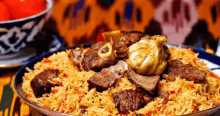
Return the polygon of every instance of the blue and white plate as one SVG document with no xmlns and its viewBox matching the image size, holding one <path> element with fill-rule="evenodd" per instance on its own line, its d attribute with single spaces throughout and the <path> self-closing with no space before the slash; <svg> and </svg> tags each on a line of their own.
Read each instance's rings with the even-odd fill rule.
<svg viewBox="0 0 220 116">
<path fill-rule="evenodd" d="M 33 44 L 31 44 L 25 47 L 25 48 L 18 52 L 11 54 L 1 55 L 0 60 L 0 68 L 12 68 L 21 66 L 27 63 L 33 59 L 37 57 L 48 53 L 58 51 L 56 50 L 61 50 L 64 46 L 64 39 L 58 35 L 58 34 L 51 31 L 47 29 L 42 29 L 47 32 L 47 38 L 46 36 L 44 41 L 43 39 L 34 41 Z"/>
</svg>

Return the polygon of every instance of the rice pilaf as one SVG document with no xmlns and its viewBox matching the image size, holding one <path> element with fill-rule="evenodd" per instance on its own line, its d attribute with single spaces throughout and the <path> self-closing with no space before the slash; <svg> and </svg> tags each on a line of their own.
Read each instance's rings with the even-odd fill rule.
<svg viewBox="0 0 220 116">
<path fill-rule="evenodd" d="M 85 71 L 79 71 L 76 66 L 74 67 L 68 58 L 69 49 L 66 51 L 59 52 L 47 58 L 45 58 L 41 61 L 35 64 L 34 69 L 35 70 L 27 69 L 29 73 L 25 73 L 23 78 L 22 89 L 25 91 L 27 99 L 33 102 L 38 105 L 51 110 L 69 114 L 81 115 L 79 114 L 88 115 L 123 115 L 119 113 L 117 109 L 111 96 L 113 92 L 117 92 L 128 89 L 136 89 L 136 85 L 131 83 L 126 77 L 121 78 L 116 84 L 115 87 L 108 88 L 108 89 L 102 92 L 98 92 L 95 88 L 89 90 L 87 80 L 96 72 L 92 71 L 87 72 Z M 153 101 L 149 103 L 144 107 L 136 111 L 124 115 L 143 114 L 151 115 L 155 116 L 164 115 L 180 115 L 187 114 L 200 111 L 211 108 L 215 106 L 219 105 L 220 99 L 220 78 L 216 75 L 214 73 L 210 72 L 205 63 L 204 63 L 198 58 L 198 54 L 194 53 L 191 49 L 176 48 L 170 47 L 169 49 L 171 54 L 169 60 L 173 60 L 175 59 L 182 58 L 182 61 L 187 64 L 191 64 L 197 68 L 202 70 L 207 73 L 206 79 L 206 83 L 199 84 L 192 81 L 188 81 L 177 77 L 175 81 L 167 81 L 164 79 L 160 80 L 159 85 L 159 89 L 169 94 L 169 100 L 165 103 L 163 98 L 155 97 Z M 31 87 L 30 83 L 33 78 L 38 74 L 47 69 L 56 69 L 61 70 L 58 77 L 53 79 L 53 82 L 60 85 L 52 88 L 50 93 L 43 94 L 43 97 L 36 98 Z M 163 76 L 166 78 L 166 75 Z"/>
</svg>

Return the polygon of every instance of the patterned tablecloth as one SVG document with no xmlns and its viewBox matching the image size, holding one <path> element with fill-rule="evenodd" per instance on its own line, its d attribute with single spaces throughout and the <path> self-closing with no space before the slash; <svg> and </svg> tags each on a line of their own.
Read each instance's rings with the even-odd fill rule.
<svg viewBox="0 0 220 116">
<path fill-rule="evenodd" d="M 0 116 L 45 116 L 39 112 L 31 107 L 28 106 L 24 101 L 19 98 L 15 91 L 13 87 L 13 82 L 15 75 L 19 68 L 14 68 L 16 69 L 0 69 Z"/>
</svg>

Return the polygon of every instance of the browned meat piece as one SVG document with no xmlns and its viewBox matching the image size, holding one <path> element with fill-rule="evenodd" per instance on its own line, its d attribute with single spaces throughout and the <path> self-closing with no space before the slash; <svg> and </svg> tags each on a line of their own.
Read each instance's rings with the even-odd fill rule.
<svg viewBox="0 0 220 116">
<path fill-rule="evenodd" d="M 88 79 L 89 87 L 90 88 L 94 88 L 94 87 L 99 91 L 103 91 L 112 86 L 115 82 L 117 78 L 122 78 L 124 74 L 128 69 L 128 66 L 126 62 L 121 60 L 122 61 L 120 61 L 115 65 L 108 68 L 104 68 L 99 72 L 96 73 Z"/>
<path fill-rule="evenodd" d="M 82 66 L 84 70 L 88 71 L 90 70 L 99 71 L 103 68 L 108 67 L 111 65 L 115 64 L 116 63 L 116 59 L 115 58 L 107 57 L 100 57 L 98 53 L 99 49 L 104 46 L 104 45 L 108 43 L 109 42 L 99 42 L 97 43 L 92 45 L 90 49 L 89 50 L 85 52 L 84 57 L 82 60 Z M 103 48 L 101 51 L 101 53 L 105 53 L 108 52 L 109 49 L 107 48 Z"/>
<path fill-rule="evenodd" d="M 144 100 L 146 104 L 152 101 L 153 101 L 153 97 L 148 94 L 146 94 L 142 97 L 144 97 Z"/>
<path fill-rule="evenodd" d="M 101 72 L 96 73 L 87 80 L 90 89 L 95 87 L 97 90 L 97 91 L 101 91 L 100 92 L 105 90 L 110 87 L 114 84 L 116 80 L 115 76 L 111 73 L 109 69 L 105 68 L 101 70 Z"/>
<path fill-rule="evenodd" d="M 135 31 L 132 31 L 128 32 L 123 32 L 123 36 L 120 38 L 124 38 L 122 40 L 117 43 L 114 44 L 114 49 L 116 50 L 117 58 L 120 59 L 126 59 L 128 58 L 128 54 L 129 46 L 135 43 L 140 40 L 143 35 L 143 33 L 141 32 Z"/>
<path fill-rule="evenodd" d="M 143 38 L 143 33 L 138 31 L 129 31 L 127 32 L 123 32 L 123 36 L 120 38 L 124 38 L 122 39 L 125 40 L 125 44 L 127 47 L 135 43 L 141 39 L 142 36 Z"/>
<path fill-rule="evenodd" d="M 169 100 L 169 96 L 168 93 L 165 92 L 161 90 L 159 90 L 157 94 L 158 97 L 165 100 L 163 101 L 166 102 Z"/>
<path fill-rule="evenodd" d="M 52 79 L 58 77 L 59 73 L 59 70 L 45 70 L 45 71 L 40 73 L 35 77 L 33 78 L 31 82 L 31 86 L 36 97 L 40 97 L 45 93 L 50 93 L 51 89 L 51 87 L 58 86 L 58 84 L 52 82 Z"/>
<path fill-rule="evenodd" d="M 137 90 L 136 90 L 128 89 L 130 90 L 126 90 L 114 93 L 112 95 L 115 105 L 115 106 L 121 114 L 122 113 L 129 113 L 129 111 L 135 111 L 145 106 L 146 103 L 145 103 L 143 95 L 144 95 L 143 92 L 141 92 Z"/>
<path fill-rule="evenodd" d="M 152 94 L 156 93 L 155 92 L 155 89 L 160 79 L 160 76 L 144 76 L 136 73 L 132 70 L 129 70 L 127 74 L 127 77 L 130 81 L 138 86 L 142 87 L 144 89 Z"/>
<path fill-rule="evenodd" d="M 144 95 L 144 92 L 139 91 L 138 89 L 136 90 L 128 89 L 130 90 L 126 90 L 114 93 L 112 95 L 115 105 L 115 106 L 121 114 L 122 113 L 129 113 L 129 111 L 135 111 L 145 106 L 146 103 L 145 103 L 143 95 Z"/>
<path fill-rule="evenodd" d="M 200 83 L 204 82 L 204 81 L 206 77 L 206 73 L 189 64 L 183 64 L 180 60 L 176 59 L 177 60 L 173 60 L 169 62 L 168 63 L 167 69 L 168 73 L 168 76 L 173 77 L 179 77 L 190 81 L 194 81 L 196 83 Z"/>
<path fill-rule="evenodd" d="M 69 60 L 73 63 L 73 65 L 77 66 L 78 68 L 79 69 L 80 69 L 80 65 L 84 55 L 83 52 L 83 48 L 78 48 L 80 49 L 75 49 L 73 50 L 71 49 L 68 55 Z"/>
<path fill-rule="evenodd" d="M 125 41 L 121 41 L 119 42 L 115 44 L 114 45 L 114 49 L 116 50 L 117 58 L 119 59 L 123 59 L 121 60 L 126 59 L 128 58 L 129 48 L 130 47 L 125 44 Z"/>
</svg>

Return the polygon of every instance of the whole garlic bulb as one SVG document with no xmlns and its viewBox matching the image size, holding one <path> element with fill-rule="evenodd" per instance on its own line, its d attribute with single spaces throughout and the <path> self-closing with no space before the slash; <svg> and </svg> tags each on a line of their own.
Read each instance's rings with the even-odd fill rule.
<svg viewBox="0 0 220 116">
<path fill-rule="evenodd" d="M 126 61 L 130 67 L 138 73 L 140 74 L 149 75 L 158 75 L 162 73 L 166 67 L 167 63 L 167 59 L 168 55 L 165 51 L 163 47 L 164 42 L 167 42 L 167 39 L 163 36 L 156 35 L 151 37 L 147 36 L 143 37 L 141 40 L 134 44 L 130 46 L 129 51 L 129 57 Z"/>
</svg>

